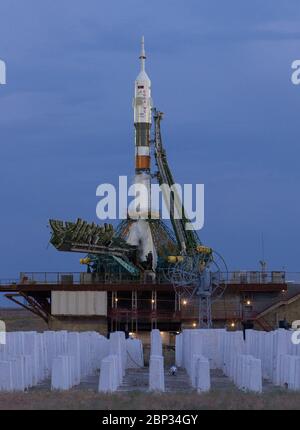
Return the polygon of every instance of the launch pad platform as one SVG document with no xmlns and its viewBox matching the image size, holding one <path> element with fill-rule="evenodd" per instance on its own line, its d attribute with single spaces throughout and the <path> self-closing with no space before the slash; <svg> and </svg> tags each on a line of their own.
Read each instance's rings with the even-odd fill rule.
<svg viewBox="0 0 300 430">
<path fill-rule="evenodd" d="M 126 279 L 114 279 L 98 280 L 94 274 L 83 272 L 70 273 L 50 272 L 21 273 L 19 280 L 5 280 L 0 283 L 0 290 L 8 299 L 39 316 L 53 329 L 69 329 L 96 330 L 105 334 L 114 330 L 123 330 L 136 333 L 158 328 L 162 331 L 177 332 L 183 329 L 197 326 L 199 309 L 197 296 L 187 300 L 181 298 L 180 291 L 174 289 L 173 285 L 165 281 L 163 277 L 157 276 L 155 282 L 151 279 L 133 281 Z M 271 329 L 272 325 L 263 317 L 268 309 L 284 305 L 300 296 L 300 288 L 298 284 L 291 284 L 286 280 L 287 274 L 283 272 L 265 272 L 262 277 L 260 272 L 231 272 L 222 298 L 213 303 L 212 310 L 213 327 L 222 327 L 226 326 L 230 329 L 240 328 L 244 322 L 250 322 L 258 328 Z"/>
</svg>

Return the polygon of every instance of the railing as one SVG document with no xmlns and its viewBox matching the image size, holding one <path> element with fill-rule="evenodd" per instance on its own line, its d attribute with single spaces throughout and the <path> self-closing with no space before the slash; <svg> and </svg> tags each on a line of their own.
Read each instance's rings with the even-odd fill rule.
<svg viewBox="0 0 300 430">
<path fill-rule="evenodd" d="M 223 273 L 222 272 L 220 276 L 221 280 L 228 284 L 270 284 L 268 283 L 277 284 L 287 283 L 287 277 L 289 274 L 284 271 L 233 271 L 231 272 Z M 300 274 L 299 272 L 298 277 L 300 283 Z"/>
<path fill-rule="evenodd" d="M 176 318 L 181 316 L 181 312 L 180 311 L 170 310 L 145 310 L 141 309 L 123 308 L 124 309 L 116 308 L 109 308 L 108 312 L 110 316 L 111 315 L 135 316 L 154 317 L 158 315 L 168 317 L 172 317 Z"/>
<path fill-rule="evenodd" d="M 233 271 L 225 273 L 221 273 L 221 278 L 225 280 L 226 283 L 235 284 L 266 284 L 271 283 L 276 284 L 276 283 L 280 284 L 284 283 L 291 284 L 300 284 L 300 272 L 273 271 L 264 271 L 266 272 L 258 271 Z"/>
<path fill-rule="evenodd" d="M 135 278 L 125 273 L 98 273 L 76 272 L 21 272 L 18 283 L 25 284 L 88 284 L 117 284 L 121 283 L 140 284 L 169 284 L 165 277 L 163 271 L 158 271 L 155 280 L 146 276 L 141 278 Z"/>
<path fill-rule="evenodd" d="M 24 284 L 62 284 L 66 283 L 75 284 L 80 284 L 81 272 L 21 272 L 20 275 L 19 283 Z"/>
<path fill-rule="evenodd" d="M 139 284 L 170 284 L 170 281 L 166 280 L 164 269 L 158 269 L 155 279 L 145 276 L 135 278 L 125 273 L 102 273 L 70 272 L 22 272 L 19 279 L 0 279 L 0 285 L 10 285 L 18 283 L 25 284 L 114 284 L 122 283 Z M 270 272 L 250 271 L 231 271 L 217 274 L 216 279 L 218 282 L 228 284 L 280 284 L 284 283 L 291 284 L 300 284 L 300 272 L 268 271 Z"/>
<path fill-rule="evenodd" d="M 300 284 L 300 272 L 286 272 L 286 282 L 289 284 Z"/>
<path fill-rule="evenodd" d="M 3 285 L 17 285 L 15 284 L 19 283 L 19 279 L 11 278 L 7 278 L 9 279 L 0 279 L 0 286 Z"/>
<path fill-rule="evenodd" d="M 193 321 L 197 321 L 199 316 L 199 311 L 198 309 L 193 312 L 186 313 L 182 309 L 181 311 L 171 310 L 146 310 L 127 308 L 119 309 L 121 308 L 108 308 L 108 316 L 125 320 L 128 318 L 157 318 L 161 319 L 165 318 L 180 319 Z M 243 318 L 242 312 L 239 310 L 229 312 L 213 311 L 212 316 L 213 320 L 220 320 L 233 321 L 242 320 Z"/>
</svg>

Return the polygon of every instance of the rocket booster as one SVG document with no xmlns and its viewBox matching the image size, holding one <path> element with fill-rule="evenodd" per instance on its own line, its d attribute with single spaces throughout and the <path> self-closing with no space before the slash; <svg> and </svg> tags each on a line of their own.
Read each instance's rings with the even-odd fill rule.
<svg viewBox="0 0 300 430">
<path fill-rule="evenodd" d="M 142 37 L 140 60 L 141 68 L 139 73 L 135 81 L 135 93 L 133 102 L 134 114 L 135 136 L 135 168 L 136 174 L 150 173 L 150 141 L 151 115 L 152 102 L 151 95 L 151 82 L 145 70 L 145 60 L 146 58 L 144 44 L 144 37 Z"/>
<path fill-rule="evenodd" d="M 144 36 L 142 39 L 140 58 L 140 71 L 135 81 L 134 97 L 133 102 L 135 134 L 135 174 L 134 183 L 138 185 L 144 185 L 148 192 L 147 196 L 140 197 L 138 214 L 134 211 L 130 215 L 137 220 L 130 228 L 127 242 L 138 247 L 140 252 L 140 257 L 142 261 L 146 261 L 151 251 L 153 260 L 152 268 L 155 269 L 157 262 L 157 255 L 149 223 L 145 220 L 152 214 L 150 193 L 151 189 L 150 158 L 150 133 L 152 118 L 151 82 L 145 70 L 145 60 L 146 58 L 144 46 Z"/>
</svg>

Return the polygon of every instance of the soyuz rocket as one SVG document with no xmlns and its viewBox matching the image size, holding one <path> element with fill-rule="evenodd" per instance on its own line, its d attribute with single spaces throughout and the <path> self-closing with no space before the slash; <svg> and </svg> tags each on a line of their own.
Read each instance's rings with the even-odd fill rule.
<svg viewBox="0 0 300 430">
<path fill-rule="evenodd" d="M 134 184 L 142 184 L 148 189 L 148 200 L 141 202 L 140 212 L 142 215 L 141 219 L 138 219 L 132 226 L 127 239 L 128 243 L 139 246 L 141 260 L 146 260 L 150 251 L 152 253 L 153 261 L 153 269 L 155 269 L 157 259 L 157 255 L 148 221 L 147 220 L 148 216 L 152 213 L 150 203 L 151 176 L 150 169 L 151 165 L 150 152 L 150 134 L 152 119 L 152 113 L 151 82 L 145 70 L 145 63 L 146 57 L 144 43 L 144 37 L 142 37 L 141 50 L 139 58 L 140 60 L 140 71 L 135 81 L 134 88 L 133 108 L 134 112 L 135 142 L 135 171 Z"/>
<path fill-rule="evenodd" d="M 151 82 L 145 70 L 145 61 L 146 59 L 144 43 L 144 37 L 142 37 L 141 52 L 139 57 L 140 61 L 140 71 L 135 81 L 133 105 L 134 115 L 135 137 L 135 183 L 145 185 L 148 191 L 149 200 L 142 203 L 141 212 L 144 212 L 144 216 L 151 211 L 150 206 L 150 187 L 151 183 L 150 168 L 150 133 L 152 118 Z"/>
<path fill-rule="evenodd" d="M 142 42 L 140 58 L 141 66 L 140 72 L 135 81 L 135 91 L 133 103 L 134 113 L 135 139 L 135 168 L 136 176 L 143 174 L 150 174 L 150 137 L 152 100 L 151 97 L 151 82 L 145 70 L 145 60 L 146 58 L 144 44 L 144 37 L 142 37 Z"/>
</svg>

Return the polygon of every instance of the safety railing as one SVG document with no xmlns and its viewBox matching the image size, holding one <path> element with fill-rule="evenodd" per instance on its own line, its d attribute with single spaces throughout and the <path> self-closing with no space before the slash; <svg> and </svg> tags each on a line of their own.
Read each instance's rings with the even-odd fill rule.
<svg viewBox="0 0 300 430">
<path fill-rule="evenodd" d="M 221 273 L 220 278 L 224 280 L 225 283 L 234 284 L 270 284 L 268 283 L 277 284 L 287 283 L 288 274 L 284 271 L 230 271 L 232 272 Z M 300 282 L 300 272 L 298 278 Z"/>
<path fill-rule="evenodd" d="M 170 284 L 170 281 L 166 278 L 164 269 L 158 269 L 155 279 L 149 272 L 140 277 L 134 277 L 129 274 L 121 272 L 119 273 L 98 273 L 76 272 L 22 272 L 19 279 L 0 279 L 0 285 L 21 284 L 101 284 L 116 284 L 120 283 L 141 284 Z M 284 283 L 291 284 L 300 284 L 300 272 L 270 271 L 266 272 L 256 271 L 232 271 L 230 272 L 224 272 L 215 274 L 215 282 L 230 284 L 280 284 Z"/>
<path fill-rule="evenodd" d="M 162 270 L 157 272 L 155 279 L 151 276 L 146 274 L 141 277 L 135 277 L 128 275 L 125 273 L 98 273 L 76 272 L 22 272 L 18 281 L 21 284 L 66 284 L 70 285 L 75 284 L 113 284 L 124 283 L 137 284 L 164 284 L 168 283 Z"/>
<path fill-rule="evenodd" d="M 17 285 L 15 284 L 19 283 L 19 279 L 13 278 L 2 278 L 4 279 L 0 279 L 0 286 L 3 285 Z"/>
</svg>

